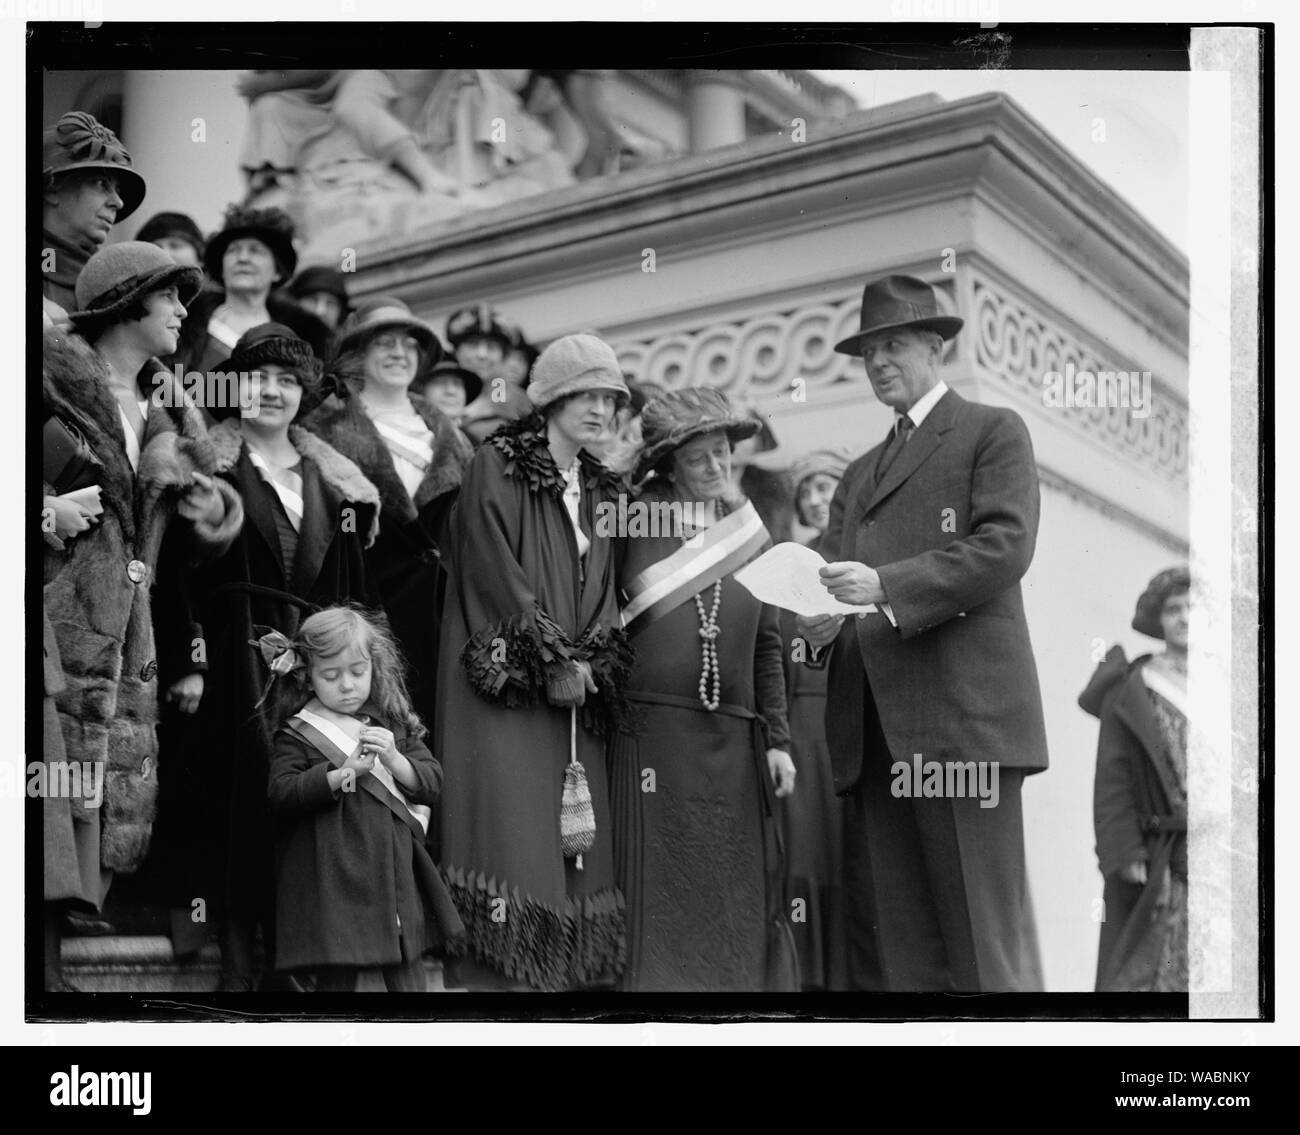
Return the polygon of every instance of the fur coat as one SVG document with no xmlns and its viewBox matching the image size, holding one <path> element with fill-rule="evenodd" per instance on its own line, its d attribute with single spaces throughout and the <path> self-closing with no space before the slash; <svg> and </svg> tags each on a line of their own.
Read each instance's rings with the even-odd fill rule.
<svg viewBox="0 0 1300 1135">
<path fill-rule="evenodd" d="M 360 402 L 355 386 L 348 385 L 348 398 L 333 393 L 303 419 L 304 426 L 354 462 L 376 487 L 382 504 L 379 536 L 366 553 L 367 582 L 376 590 L 408 664 L 408 683 L 415 709 L 432 732 L 436 699 L 437 648 L 445 580 L 441 549 L 448 517 L 473 451 L 469 442 L 448 417 L 419 397 L 411 396 L 411 403 L 433 434 L 433 458 L 413 498 L 404 487 L 387 446 Z"/>
<path fill-rule="evenodd" d="M 138 468 L 133 471 L 125 450 L 117 400 L 111 390 L 107 365 L 86 341 L 75 334 L 50 331 L 44 339 L 43 381 L 45 413 L 77 426 L 104 468 L 100 479 L 103 513 L 93 527 L 66 544 L 48 532 L 44 597 L 62 661 L 66 685 L 56 698 L 68 760 L 106 765 L 101 816 L 100 858 L 103 868 L 131 873 L 139 866 L 148 847 L 156 800 L 157 657 L 150 605 L 150 586 L 162 538 L 195 471 L 212 474 L 216 458 L 201 416 L 173 377 L 171 396 L 150 402 Z M 218 554 L 232 543 L 244 520 L 240 497 L 227 485 L 215 482 L 225 506 L 223 519 L 214 526 L 181 520 L 198 556 Z M 73 800 L 74 813 L 88 804 Z"/>
</svg>

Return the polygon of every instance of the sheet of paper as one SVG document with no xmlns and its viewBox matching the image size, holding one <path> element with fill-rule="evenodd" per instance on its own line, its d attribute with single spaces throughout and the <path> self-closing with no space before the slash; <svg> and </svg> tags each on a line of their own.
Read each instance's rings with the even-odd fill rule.
<svg viewBox="0 0 1300 1135">
<path fill-rule="evenodd" d="M 826 561 L 810 548 L 791 542 L 776 545 L 752 562 L 736 572 L 734 578 L 761 601 L 806 616 L 829 614 L 836 615 L 852 615 L 876 611 L 876 605 L 853 606 L 842 603 L 830 595 L 820 580 L 819 569 L 825 566 Z"/>
</svg>

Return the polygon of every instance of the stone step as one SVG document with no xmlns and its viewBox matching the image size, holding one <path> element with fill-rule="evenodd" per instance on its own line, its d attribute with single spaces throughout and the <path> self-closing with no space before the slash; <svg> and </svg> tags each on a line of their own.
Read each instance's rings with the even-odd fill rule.
<svg viewBox="0 0 1300 1135">
<path fill-rule="evenodd" d="M 99 937 L 68 937 L 63 940 L 62 956 L 64 977 L 79 989 L 88 992 L 169 993 L 210 993 L 216 991 L 220 972 L 220 952 L 213 942 L 182 962 L 175 957 L 170 938 L 164 935 L 111 935 Z M 441 963 L 431 959 L 425 962 L 429 992 L 445 992 Z M 382 976 L 375 972 L 361 974 L 357 992 L 384 992 Z"/>
</svg>

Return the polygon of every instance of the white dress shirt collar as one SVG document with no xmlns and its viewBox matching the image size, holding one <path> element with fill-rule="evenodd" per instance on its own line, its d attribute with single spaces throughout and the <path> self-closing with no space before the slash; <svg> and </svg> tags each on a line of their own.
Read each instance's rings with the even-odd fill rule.
<svg viewBox="0 0 1300 1135">
<path fill-rule="evenodd" d="M 920 398 L 906 414 L 911 419 L 913 426 L 919 428 L 925 418 L 949 389 L 944 381 L 940 380 L 937 385 Z M 904 415 L 896 414 L 895 424 Z"/>
</svg>

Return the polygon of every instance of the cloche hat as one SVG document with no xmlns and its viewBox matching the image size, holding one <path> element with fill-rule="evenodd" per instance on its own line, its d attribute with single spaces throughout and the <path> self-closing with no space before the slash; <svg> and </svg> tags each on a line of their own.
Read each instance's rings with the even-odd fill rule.
<svg viewBox="0 0 1300 1135">
<path fill-rule="evenodd" d="M 609 391 L 625 401 L 630 395 L 615 353 L 609 345 L 595 335 L 583 333 L 564 336 L 550 344 L 538 357 L 533 366 L 527 392 L 529 400 L 537 410 L 542 410 L 559 399 L 585 391 Z"/>
<path fill-rule="evenodd" d="M 308 342 L 287 326 L 276 322 L 268 322 L 249 328 L 239 339 L 228 359 L 214 367 L 215 371 L 243 373 L 253 372 L 270 363 L 275 363 L 292 369 L 298 376 L 303 389 L 303 397 L 297 414 L 298 418 L 313 407 L 319 392 L 322 365 Z M 238 407 L 210 407 L 213 418 L 221 418 L 237 412 Z"/>
<path fill-rule="evenodd" d="M 144 223 L 136 234 L 135 240 L 153 242 L 168 236 L 174 236 L 184 240 L 194 248 L 200 260 L 204 257 L 205 241 L 201 231 L 195 221 L 187 215 L 179 212 L 161 212 L 152 216 Z"/>
<path fill-rule="evenodd" d="M 89 258 L 75 282 L 75 296 L 79 310 L 70 314 L 69 318 L 75 326 L 91 323 L 110 323 L 136 300 L 152 292 L 177 285 L 182 303 L 188 305 L 201 288 L 203 276 L 199 269 L 176 264 L 164 250 L 149 242 L 131 241 L 106 246 Z"/>
<path fill-rule="evenodd" d="M 402 330 L 416 339 L 426 357 L 432 357 L 435 362 L 442 358 L 442 346 L 436 335 L 428 325 L 413 315 L 408 305 L 397 297 L 377 296 L 364 301 L 345 322 L 338 349 L 340 354 L 363 348 L 378 334 L 386 330 Z"/>
<path fill-rule="evenodd" d="M 103 170 L 111 173 L 116 177 L 123 204 L 115 217 L 118 223 L 137 210 L 147 191 L 144 180 L 133 168 L 130 154 L 112 131 L 84 112 L 72 111 L 61 116 L 57 123 L 43 132 L 43 176 L 47 185 L 52 185 L 64 175 L 78 171 Z"/>
</svg>

